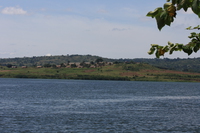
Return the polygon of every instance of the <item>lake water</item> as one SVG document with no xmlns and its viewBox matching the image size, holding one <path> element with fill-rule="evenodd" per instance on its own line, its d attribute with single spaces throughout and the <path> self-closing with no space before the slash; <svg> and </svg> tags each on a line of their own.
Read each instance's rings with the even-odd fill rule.
<svg viewBox="0 0 200 133">
<path fill-rule="evenodd" d="M 34 79 L 4 79 L 0 79 L 0 132 L 3 133 L 169 133 L 178 133 L 182 132 L 195 133 L 200 133 L 200 83 L 183 83 L 161 82 L 142 82 L 120 81 L 97 81 L 75 80 L 56 80 Z"/>
</svg>

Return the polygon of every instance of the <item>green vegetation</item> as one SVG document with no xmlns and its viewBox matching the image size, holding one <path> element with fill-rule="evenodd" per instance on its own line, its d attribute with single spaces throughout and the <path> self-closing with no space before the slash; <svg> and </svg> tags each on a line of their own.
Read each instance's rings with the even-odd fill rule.
<svg viewBox="0 0 200 133">
<path fill-rule="evenodd" d="M 200 58 L 196 58 L 182 59 L 179 58 L 175 59 L 163 58 L 165 59 L 159 59 L 155 58 L 157 59 L 134 59 L 135 62 L 144 62 L 152 65 L 159 68 L 168 70 L 172 70 L 188 72 L 195 72 L 200 73 Z"/>
<path fill-rule="evenodd" d="M 0 78 L 34 78 L 57 79 L 77 79 L 100 80 L 124 80 L 147 81 L 199 81 L 200 65 L 200 58 L 186 59 L 167 59 L 169 58 L 160 59 L 154 58 L 156 59 L 113 59 L 103 58 L 98 56 L 84 55 L 67 55 L 67 56 L 31 57 L 18 58 L 0 59 Z"/>
<path fill-rule="evenodd" d="M 103 66 L 95 68 L 58 68 L 54 67 L 40 68 L 33 67 L 21 68 L 22 67 L 14 68 L 9 68 L 5 66 L 0 67 L 0 77 L 3 78 L 29 78 L 62 79 L 76 79 L 97 80 L 117 80 L 138 81 L 186 81 L 199 82 L 200 80 L 200 74 L 198 73 L 193 73 L 176 71 L 161 69 L 153 66 L 146 63 L 133 63 L 128 62 L 130 63 L 119 63 L 111 65 Z"/>
<path fill-rule="evenodd" d="M 56 56 L 41 56 L 35 57 L 37 56 L 31 57 L 25 57 L 19 58 L 21 57 L 12 58 L 0 59 L 0 64 L 4 66 L 10 64 L 18 66 L 42 66 L 46 64 L 46 65 L 50 64 L 51 65 L 61 65 L 62 63 L 66 63 L 87 62 L 93 62 L 102 60 L 106 62 L 115 61 L 112 59 L 104 58 L 98 57 L 100 56 L 84 55 L 60 55 Z"/>
<path fill-rule="evenodd" d="M 162 59 L 156 59 L 158 58 L 152 59 L 139 58 L 133 59 L 115 59 L 102 58 L 98 56 L 84 55 L 69 55 L 65 56 L 63 55 L 61 56 L 51 56 L 45 57 L 47 56 L 38 57 L 34 57 L 14 58 L 0 59 L 0 66 L 6 66 L 9 68 L 16 66 L 18 68 L 23 66 L 34 67 L 47 67 L 51 68 L 51 67 L 55 68 L 60 65 L 60 67 L 65 67 L 69 66 L 74 68 L 77 67 L 76 63 L 85 68 L 89 68 L 92 66 L 101 66 L 105 65 L 106 62 L 108 64 L 106 65 L 111 65 L 113 61 L 113 63 L 117 64 L 118 63 L 122 63 L 126 62 L 126 64 L 130 63 L 134 64 L 141 63 L 146 63 L 158 68 L 169 70 L 183 71 L 186 72 L 196 72 L 200 73 L 200 58 L 196 58 L 180 59 L 181 58 L 171 59 L 166 58 Z M 130 66 L 128 69 L 134 70 L 136 71 L 137 69 Z M 103 62 L 103 63 L 99 61 L 102 61 L 101 59 L 103 59 Z"/>
<path fill-rule="evenodd" d="M 182 9 L 186 12 L 190 8 L 193 12 L 195 14 L 200 18 L 200 1 L 198 0 L 167 0 L 167 3 L 164 4 L 163 7 L 159 7 L 154 10 L 155 11 L 151 11 L 146 15 L 149 17 L 155 18 L 156 20 L 158 29 L 160 30 L 166 25 L 170 26 L 176 17 L 178 11 Z M 189 55 L 193 53 L 193 52 L 197 52 L 200 48 L 200 33 L 192 32 L 190 36 L 188 37 L 191 41 L 187 44 L 186 45 L 177 43 L 174 43 L 168 42 L 168 45 L 164 46 L 161 46 L 157 44 L 152 44 L 149 52 L 147 53 L 152 54 L 155 52 L 156 57 L 158 58 L 168 52 L 171 54 L 175 51 L 183 51 Z M 185 29 L 189 30 L 198 30 L 200 29 L 200 25 L 194 27 L 191 26 Z"/>
</svg>

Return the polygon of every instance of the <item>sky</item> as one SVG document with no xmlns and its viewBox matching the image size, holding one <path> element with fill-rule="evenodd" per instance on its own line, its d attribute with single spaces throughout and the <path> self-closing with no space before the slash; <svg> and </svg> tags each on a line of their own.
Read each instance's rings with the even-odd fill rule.
<svg viewBox="0 0 200 133">
<path fill-rule="evenodd" d="M 166 0 L 0 0 L 0 58 L 28 57 L 37 56 L 62 55 L 70 55 L 74 54 L 85 55 L 95 55 L 103 57 L 118 59 L 121 58 L 155 58 L 155 55 L 147 55 L 151 44 L 167 45 L 168 40 L 174 43 L 180 43 L 187 44 L 189 41 L 188 37 L 191 31 L 184 30 L 190 26 L 197 26 L 199 23 L 199 18 L 189 10 L 186 14 L 184 11 L 178 11 L 177 17 L 172 25 L 164 27 L 161 32 L 157 28 L 155 19 L 145 16 L 148 12 L 153 10 L 158 7 L 162 7 Z M 163 58 L 190 58 L 199 57 L 200 53 L 195 53 L 189 56 L 185 53 L 181 52 L 177 52 L 172 55 L 166 54 Z"/>
</svg>

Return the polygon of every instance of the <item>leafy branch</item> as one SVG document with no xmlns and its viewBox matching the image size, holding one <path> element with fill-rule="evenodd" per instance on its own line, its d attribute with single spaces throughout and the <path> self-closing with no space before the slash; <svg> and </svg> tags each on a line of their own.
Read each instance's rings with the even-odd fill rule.
<svg viewBox="0 0 200 133">
<path fill-rule="evenodd" d="M 161 7 L 156 8 L 154 11 L 150 11 L 147 15 L 149 17 L 155 18 L 156 20 L 158 29 L 160 30 L 166 25 L 170 26 L 173 21 L 174 23 L 174 19 L 176 16 L 178 11 L 182 9 L 186 12 L 189 9 L 187 8 L 191 8 L 194 13 L 200 18 L 200 1 L 198 0 L 167 0 L 168 3 L 163 4 L 163 8 Z M 157 44 L 151 44 L 151 47 L 149 52 L 147 53 L 151 54 L 155 53 L 156 57 L 159 58 L 160 56 L 164 56 L 165 53 L 168 52 L 171 54 L 175 51 L 183 51 L 189 55 L 193 53 L 193 52 L 197 52 L 200 48 L 200 33 L 192 32 L 190 36 L 188 37 L 192 40 L 187 44 L 186 45 L 177 43 L 176 44 L 169 42 L 168 41 L 168 45 L 164 46 L 161 46 Z M 200 28 L 199 24 L 198 26 L 192 28 L 191 26 L 185 29 L 189 30 L 200 29 Z"/>
</svg>

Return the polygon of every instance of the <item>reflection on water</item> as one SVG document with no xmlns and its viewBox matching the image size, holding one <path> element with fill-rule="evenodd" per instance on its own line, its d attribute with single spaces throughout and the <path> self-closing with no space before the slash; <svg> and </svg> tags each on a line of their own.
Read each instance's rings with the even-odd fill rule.
<svg viewBox="0 0 200 133">
<path fill-rule="evenodd" d="M 25 79 L 0 79 L 0 133 L 17 132 L 29 132 L 33 133 L 38 132 L 50 133 L 87 132 L 106 132 L 110 133 L 121 132 L 129 132 L 162 133 L 171 132 L 175 133 L 184 132 L 192 132 L 196 133 L 200 132 L 200 119 L 199 115 L 200 103 L 200 96 L 199 83 L 182 83 L 150 82 L 138 82 L 116 81 L 95 81 L 73 80 L 47 80 Z"/>
</svg>

